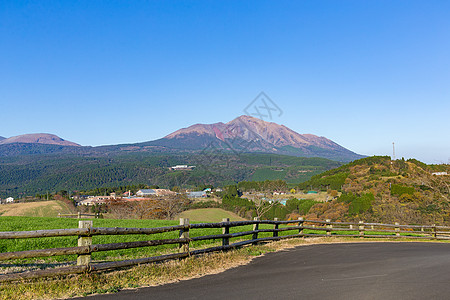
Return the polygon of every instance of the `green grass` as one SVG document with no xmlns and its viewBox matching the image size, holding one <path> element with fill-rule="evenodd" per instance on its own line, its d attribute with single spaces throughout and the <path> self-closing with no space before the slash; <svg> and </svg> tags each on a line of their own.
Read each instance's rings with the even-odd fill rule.
<svg viewBox="0 0 450 300">
<path fill-rule="evenodd" d="M 48 229 L 78 228 L 78 219 L 51 218 L 29 217 L 0 217 L 0 231 L 20 231 Z M 10 252 L 39 249 L 57 248 L 64 247 L 73 247 L 77 246 L 77 236 L 65 237 L 41 238 L 20 239 L 0 240 L 0 252 Z M 178 251 L 178 244 L 172 245 L 164 245 L 153 247 L 147 247 L 100 252 L 96 252 L 92 254 L 93 261 L 119 260 L 142 257 L 154 256 Z M 154 220 L 135 220 L 93 219 L 94 227 L 126 227 L 149 228 L 178 225 L 178 221 Z M 174 239 L 179 237 L 179 231 L 169 232 L 151 235 L 115 235 L 93 236 L 93 244 L 103 244 L 123 242 L 140 241 L 163 239 Z M 30 263 L 36 261 L 45 263 L 52 262 L 57 262 L 76 261 L 76 256 L 74 255 L 32 259 L 15 260 L 14 263 Z M 223 229 L 220 228 L 216 229 L 190 229 L 190 237 L 221 234 Z M 203 248 L 222 244 L 221 239 L 190 242 L 190 249 Z M 230 228 L 230 233 L 253 230 L 251 225 Z M 309 230 L 305 229 L 303 233 L 312 234 L 325 234 L 325 231 L 317 230 Z M 289 230 L 291 231 L 279 232 L 279 236 L 297 234 L 299 230 Z M 239 240 L 251 239 L 250 235 L 246 236 L 230 239 L 231 244 Z M 395 235 L 395 233 L 383 233 L 374 231 L 365 234 L 378 235 Z M 333 232 L 333 235 L 340 234 L 358 234 L 358 231 Z M 269 232 L 267 233 L 259 233 L 258 237 L 269 237 L 273 234 Z M 266 229 L 273 228 L 273 225 L 260 225 L 260 229 Z M 401 236 L 416 235 L 421 234 L 403 232 Z"/>
<path fill-rule="evenodd" d="M 0 231 L 20 231 L 48 229 L 78 228 L 78 219 L 50 218 L 28 217 L 0 217 Z M 77 236 L 69 237 L 36 238 L 28 239 L 20 239 L 0 240 L 0 252 L 10 252 L 39 249 L 57 248 L 64 247 L 73 247 L 77 246 Z M 153 256 L 178 251 L 178 244 L 173 245 L 164 245 L 158 246 L 100 252 L 96 252 L 92 254 L 93 261 L 110 260 L 119 260 L 132 258 Z M 126 227 L 149 228 L 178 225 L 178 221 L 154 220 L 125 220 L 103 219 L 93 219 L 94 227 Z M 123 242 L 140 241 L 162 239 L 173 239 L 179 237 L 179 231 L 175 231 L 158 234 L 150 235 L 115 235 L 93 236 L 93 244 L 103 244 Z M 216 229 L 191 229 L 190 233 L 190 237 L 220 234 L 222 233 L 222 228 Z M 190 245 L 191 249 L 200 248 L 221 244 L 221 239 L 210 240 L 191 242 Z M 69 255 L 67 256 L 61 256 L 42 258 L 39 261 L 49 262 L 76 261 L 76 255 Z M 230 228 L 231 233 L 236 232 L 252 230 L 252 225 Z M 33 261 L 33 259 L 23 259 L 15 262 L 27 263 Z M 250 238 L 251 236 L 237 238 L 231 239 L 230 242 Z M 258 237 L 266 237 L 271 236 L 271 233 L 261 233 Z M 259 228 L 273 228 L 273 225 L 263 225 Z M 284 232 L 279 234 L 292 234 L 293 232 Z"/>
<path fill-rule="evenodd" d="M 220 208 L 201 208 L 199 209 L 188 210 L 183 212 L 178 216 L 181 218 L 188 218 L 192 222 L 204 222 L 208 223 L 213 222 L 221 222 L 223 218 L 228 218 L 232 221 L 239 221 L 246 220 L 233 213 Z"/>
</svg>

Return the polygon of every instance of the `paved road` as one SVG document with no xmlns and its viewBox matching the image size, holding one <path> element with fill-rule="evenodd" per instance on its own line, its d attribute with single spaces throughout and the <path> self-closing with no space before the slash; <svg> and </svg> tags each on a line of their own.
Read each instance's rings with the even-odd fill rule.
<svg viewBox="0 0 450 300">
<path fill-rule="evenodd" d="M 249 264 L 218 274 L 162 286 L 123 291 L 113 295 L 101 295 L 85 298 L 90 300 L 125 299 L 289 299 L 450 299 L 450 244 L 428 243 L 353 243 L 351 244 L 333 244 L 302 246 L 290 250 L 269 254 L 254 260 Z"/>
</svg>

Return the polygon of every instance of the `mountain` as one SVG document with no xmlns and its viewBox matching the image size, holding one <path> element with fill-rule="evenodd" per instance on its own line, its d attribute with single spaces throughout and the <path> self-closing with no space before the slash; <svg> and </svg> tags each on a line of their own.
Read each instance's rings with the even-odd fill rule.
<svg viewBox="0 0 450 300">
<path fill-rule="evenodd" d="M 365 157 L 349 150 L 326 138 L 317 136 L 312 134 L 300 134 L 284 126 L 272 122 L 268 122 L 252 117 L 243 115 L 225 124 L 221 122 L 212 124 L 197 124 L 176 131 L 159 140 L 143 143 L 143 145 L 159 146 L 173 149 L 204 150 L 211 151 L 216 150 L 244 152 L 274 153 L 294 156 L 315 157 L 320 157 L 344 161 L 349 161 Z"/>
<path fill-rule="evenodd" d="M 101 156 L 116 155 L 122 153 L 143 152 L 156 154 L 203 153 L 231 153 L 239 155 L 245 153 L 268 153 L 302 157 L 319 157 L 344 162 L 352 161 L 364 157 L 349 150 L 326 138 L 310 134 L 300 134 L 284 126 L 272 122 L 268 122 L 248 116 L 241 116 L 227 123 L 197 124 L 176 131 L 160 139 L 141 143 L 112 145 L 94 147 L 84 146 L 64 140 L 54 135 L 48 134 L 29 134 L 8 138 L 0 141 L 0 157 L 51 154 L 95 156 Z"/>
<path fill-rule="evenodd" d="M 6 138 L 0 139 L 0 145 L 13 144 L 42 144 L 49 145 L 70 146 L 81 147 L 80 145 L 63 139 L 53 134 L 38 133 L 36 134 L 27 134 Z"/>
<path fill-rule="evenodd" d="M 7 138 L 0 136 L 0 141 L 4 140 L 5 139 Z"/>
</svg>

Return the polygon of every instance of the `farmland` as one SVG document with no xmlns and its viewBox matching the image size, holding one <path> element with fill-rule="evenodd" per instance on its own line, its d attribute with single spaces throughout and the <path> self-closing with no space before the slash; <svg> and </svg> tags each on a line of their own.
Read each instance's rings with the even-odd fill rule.
<svg viewBox="0 0 450 300">
<path fill-rule="evenodd" d="M 14 203 L 10 204 L 0 205 L 0 216 L 19 216 L 50 217 L 54 217 L 58 215 L 58 213 L 64 214 L 65 213 L 71 213 L 72 209 L 65 203 L 61 201 L 40 201 L 42 202 L 19 203 Z"/>
<path fill-rule="evenodd" d="M 2 217 L 0 219 L 0 231 L 22 231 L 50 229 L 78 228 L 78 219 L 27 217 Z M 77 237 L 54 237 L 52 238 L 24 239 L 10 240 L 3 240 L 0 244 L 0 252 L 7 252 L 64 247 L 77 247 Z M 153 256 L 173 252 L 178 250 L 178 245 L 163 245 L 161 246 L 100 252 L 96 252 L 91 255 L 94 261 L 109 260 L 119 260 L 127 258 L 135 258 L 149 256 Z M 93 222 L 94 227 L 122 227 L 149 228 L 178 225 L 178 221 L 158 220 L 136 220 L 128 219 L 124 220 L 110 219 L 95 219 Z M 93 244 L 102 244 L 160 239 L 169 239 L 178 238 L 178 231 L 150 235 L 96 236 L 93 237 Z M 220 228 L 216 229 L 199 229 L 191 230 L 190 237 L 219 234 L 223 231 Z M 76 255 L 51 257 L 38 260 L 42 262 L 55 262 L 76 261 Z M 191 242 L 191 248 L 201 248 L 221 243 L 221 240 L 203 241 Z M 236 228 L 232 228 L 230 232 L 247 231 L 252 230 L 252 226 L 244 226 Z M 271 233 L 261 233 L 261 237 L 270 236 Z M 264 225 L 260 228 L 271 228 L 274 226 Z M 23 259 L 22 263 L 28 263 L 32 261 Z M 287 231 L 282 234 L 292 234 L 293 231 Z M 240 238 L 235 238 L 230 241 L 235 241 Z"/>
<path fill-rule="evenodd" d="M 245 219 L 231 212 L 218 208 L 203 208 L 197 209 L 189 210 L 182 212 L 179 217 L 185 218 L 189 218 L 193 222 L 221 222 L 223 218 L 228 218 L 232 221 L 241 221 Z"/>
</svg>

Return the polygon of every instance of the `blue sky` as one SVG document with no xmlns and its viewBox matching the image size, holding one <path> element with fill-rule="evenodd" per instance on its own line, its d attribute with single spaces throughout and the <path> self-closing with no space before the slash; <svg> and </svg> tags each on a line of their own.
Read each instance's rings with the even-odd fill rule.
<svg viewBox="0 0 450 300">
<path fill-rule="evenodd" d="M 301 133 L 310 133 L 329 138 L 355 152 L 368 155 L 391 155 L 394 141 L 398 157 L 414 157 L 429 163 L 447 163 L 450 158 L 450 146 L 448 117 L 450 109 L 450 3 L 446 1 L 60 1 L 0 1 L 0 101 L 1 109 L 0 136 L 8 137 L 26 133 L 47 132 L 84 145 L 97 145 L 138 142 L 160 138 L 180 128 L 197 123 L 227 122 L 240 115 L 248 104 L 263 90 L 284 112 L 272 120 Z"/>
</svg>

